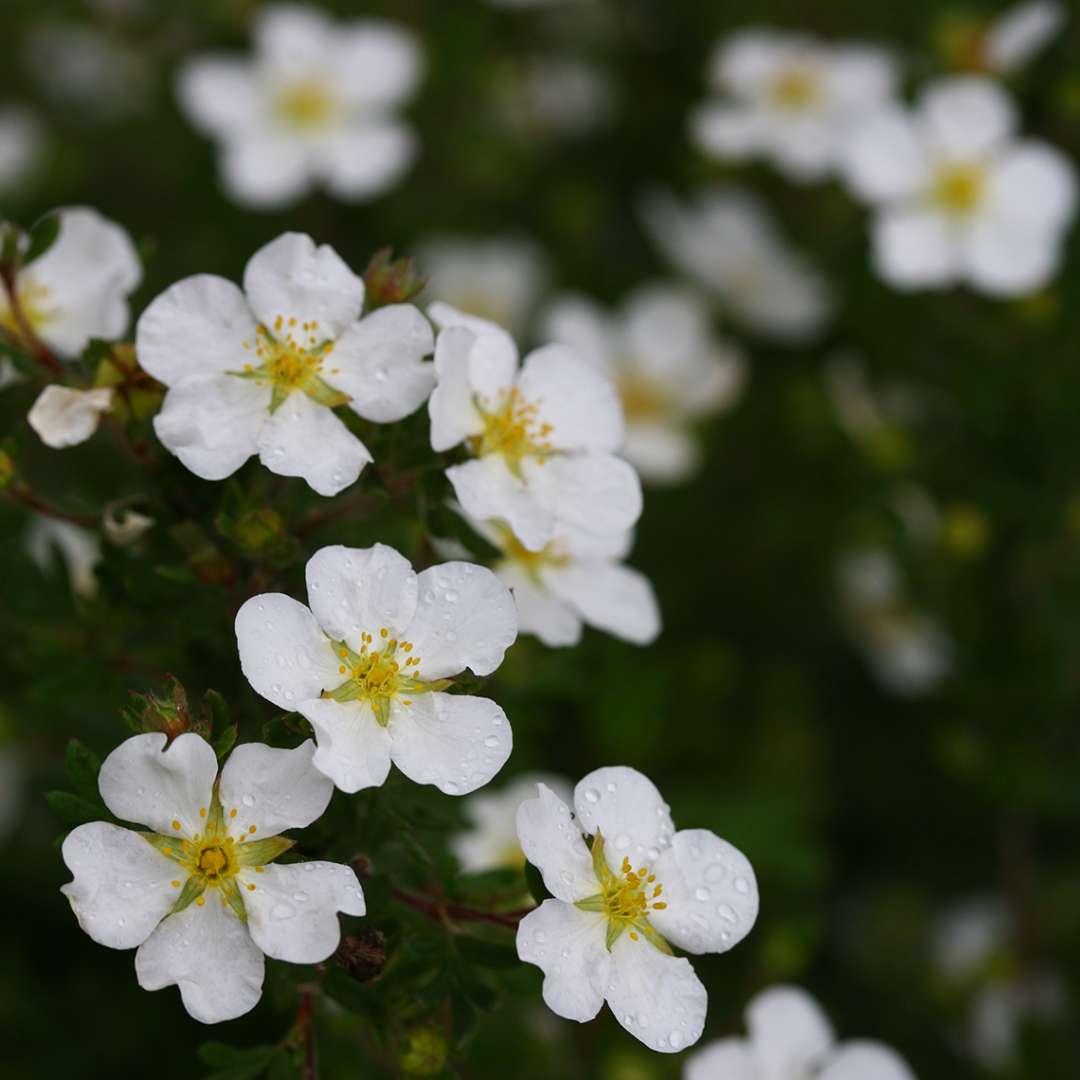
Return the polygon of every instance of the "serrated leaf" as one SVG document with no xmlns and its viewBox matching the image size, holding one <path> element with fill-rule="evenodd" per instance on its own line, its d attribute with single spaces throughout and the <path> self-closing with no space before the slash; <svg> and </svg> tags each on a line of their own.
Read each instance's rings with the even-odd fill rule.
<svg viewBox="0 0 1080 1080">
<path fill-rule="evenodd" d="M 101 764 L 97 756 L 84 744 L 76 738 L 71 738 L 68 743 L 66 753 L 66 765 L 68 777 L 75 792 L 96 806 L 101 803 L 98 787 L 98 776 Z"/>
<path fill-rule="evenodd" d="M 104 816 L 101 807 L 74 793 L 56 790 L 48 792 L 45 797 L 48 804 L 55 814 L 68 825 L 77 826 L 92 821 L 101 820 Z"/>
<path fill-rule="evenodd" d="M 30 229 L 28 239 L 28 245 L 22 257 L 22 265 L 28 265 L 43 255 L 52 247 L 59 235 L 61 226 L 61 219 L 59 213 L 51 212 L 39 219 Z"/>
</svg>

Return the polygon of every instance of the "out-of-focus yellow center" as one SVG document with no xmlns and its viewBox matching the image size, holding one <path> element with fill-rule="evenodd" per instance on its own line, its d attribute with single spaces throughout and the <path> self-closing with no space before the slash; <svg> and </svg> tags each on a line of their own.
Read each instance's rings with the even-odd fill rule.
<svg viewBox="0 0 1080 1080">
<path fill-rule="evenodd" d="M 779 107 L 795 111 L 807 109 L 820 99 L 821 93 L 820 81 L 816 73 L 806 68 L 790 68 L 777 76 L 772 83 L 770 93 L 773 102 Z"/>
<path fill-rule="evenodd" d="M 939 207 L 951 214 L 958 216 L 965 216 L 975 211 L 981 202 L 985 192 L 986 182 L 985 170 L 980 165 L 966 164 L 955 164 L 942 167 L 935 176 L 932 192 L 933 199 Z"/>
<path fill-rule="evenodd" d="M 622 375 L 618 380 L 618 389 L 625 417 L 628 422 L 656 420 L 665 416 L 668 410 L 668 396 L 662 384 L 655 380 L 636 373 Z"/>
<path fill-rule="evenodd" d="M 337 102 L 324 83 L 317 80 L 307 80 L 292 84 L 279 94 L 276 103 L 276 113 L 283 122 L 291 127 L 303 130 L 310 130 L 324 127 L 330 123 L 338 109 Z"/>
<path fill-rule="evenodd" d="M 17 282 L 17 291 L 19 306 L 26 321 L 35 332 L 55 317 L 57 311 L 49 307 L 50 290 L 46 285 L 30 280 Z M 0 291 L 0 327 L 16 338 L 21 338 L 21 328 L 3 293 Z"/>
<path fill-rule="evenodd" d="M 524 569 L 526 573 L 535 578 L 542 568 L 565 565 L 569 560 L 569 555 L 558 541 L 551 541 L 538 551 L 532 551 L 523 546 L 509 526 L 497 521 L 494 526 L 499 538 L 498 543 L 507 559 Z"/>
</svg>

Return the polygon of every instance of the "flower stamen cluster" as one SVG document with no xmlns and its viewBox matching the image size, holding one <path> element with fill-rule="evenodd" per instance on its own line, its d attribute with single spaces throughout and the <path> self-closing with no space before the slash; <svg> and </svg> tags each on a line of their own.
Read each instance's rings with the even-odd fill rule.
<svg viewBox="0 0 1080 1080">
<path fill-rule="evenodd" d="M 986 189 L 986 174 L 984 169 L 977 164 L 967 163 L 958 163 L 941 167 L 937 172 L 932 187 L 932 201 L 947 213 L 959 217 L 971 214 L 978 209 Z"/>
<path fill-rule="evenodd" d="M 779 73 L 770 85 L 770 95 L 773 102 L 778 106 L 786 110 L 797 111 L 808 109 L 819 101 L 821 96 L 821 84 L 816 72 L 806 68 L 792 68 Z"/>
<path fill-rule="evenodd" d="M 521 477 L 521 461 L 528 456 L 535 457 L 541 463 L 555 451 L 550 439 L 553 429 L 552 423 L 538 423 L 538 413 L 542 401 L 527 401 L 516 387 L 510 389 L 494 409 L 488 409 L 489 399 L 480 396 L 475 399 L 476 406 L 481 415 L 484 427 L 483 432 L 468 439 L 470 449 L 477 458 L 496 453 L 502 455 L 511 471 L 517 476 Z"/>
<path fill-rule="evenodd" d="M 323 81 L 313 78 L 299 81 L 284 88 L 274 102 L 274 113 L 286 126 L 304 131 L 310 131 L 328 126 L 339 111 L 337 100 Z"/>
</svg>

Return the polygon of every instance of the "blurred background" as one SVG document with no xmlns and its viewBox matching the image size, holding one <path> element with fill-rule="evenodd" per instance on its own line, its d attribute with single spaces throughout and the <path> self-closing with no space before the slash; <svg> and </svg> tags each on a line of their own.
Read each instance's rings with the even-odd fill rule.
<svg viewBox="0 0 1080 1080">
<path fill-rule="evenodd" d="M 760 988 L 787 981 L 810 989 L 844 1037 L 877 1038 L 898 1049 L 922 1080 L 1080 1076 L 1080 728 L 1080 253 L 1073 233 L 1056 277 L 1033 295 L 1002 301 L 963 288 L 902 294 L 873 274 L 865 210 L 834 180 L 795 185 L 766 164 L 709 161 L 687 137 L 687 113 L 707 95 L 706 64 L 716 41 L 751 24 L 873 42 L 895 53 L 905 93 L 958 67 L 957 27 L 994 18 L 1005 6 L 973 0 L 912 0 L 904 5 L 798 0 L 568 0 L 534 5 L 462 0 L 324 0 L 338 16 L 385 16 L 412 30 L 424 53 L 424 78 L 404 114 L 420 140 L 417 162 L 391 189 L 353 206 L 316 191 L 283 209 L 255 210 L 234 204 L 221 189 L 213 144 L 186 119 L 174 95 L 178 64 L 205 51 L 249 52 L 253 0 L 6 0 L 0 8 L 0 111 L 18 109 L 23 134 L 0 144 L 0 216 L 27 226 L 54 206 L 89 204 L 130 230 L 146 266 L 134 313 L 180 276 L 207 271 L 238 280 L 251 253 L 286 229 L 308 232 L 360 270 L 379 247 L 419 257 L 428 293 L 505 322 L 524 346 L 540 341 L 545 309 L 568 290 L 614 309 L 642 283 L 683 281 L 707 295 L 712 329 L 742 356 L 743 387 L 698 427 L 699 466 L 680 482 L 649 486 L 632 560 L 656 585 L 665 632 L 644 650 L 592 630 L 571 650 L 522 639 L 487 688 L 514 722 L 515 754 L 496 784 L 537 769 L 575 780 L 599 764 L 632 764 L 656 780 L 679 826 L 709 828 L 742 848 L 757 870 L 763 906 L 757 928 L 734 952 L 695 961 L 711 997 L 705 1040 L 744 1031 L 744 1005 Z M 426 415 L 364 434 L 384 470 L 370 481 L 371 504 L 297 532 L 319 501 L 298 480 L 280 484 L 253 462 L 226 485 L 198 481 L 148 437 L 173 507 L 156 505 L 140 467 L 103 433 L 78 450 L 47 451 L 24 423 L 37 388 L 18 382 L 0 391 L 0 431 L 30 486 L 80 518 L 123 498 L 159 522 L 139 546 L 75 550 L 20 504 L 0 501 L 0 845 L 5 917 L 0 924 L 0 1054 L 8 1077 L 201 1076 L 217 1064 L 194 1053 L 208 1039 L 243 1047 L 282 1041 L 295 1015 L 295 974 L 271 962 L 265 1001 L 248 1017 L 208 1031 L 186 1016 L 174 989 L 151 995 L 136 987 L 130 954 L 101 949 L 80 932 L 58 887 L 68 878 L 56 845 L 66 828 L 43 794 L 65 786 L 64 745 L 75 734 L 103 758 L 128 732 L 118 715 L 132 691 L 160 690 L 170 672 L 196 697 L 212 686 L 228 699 L 248 740 L 278 721 L 239 673 L 230 621 L 237 602 L 267 586 L 302 596 L 303 562 L 322 543 L 394 543 L 422 563 L 445 537 L 459 534 L 437 472 L 402 496 L 392 482 L 426 454 Z M 578 1028 L 542 1007 L 538 971 L 507 959 L 509 935 L 493 933 L 478 976 L 454 968 L 441 929 L 392 905 L 387 882 L 451 882 L 450 837 L 467 826 L 464 805 L 396 779 L 380 795 L 343 799 L 316 832 L 323 851 L 372 861 L 371 915 L 396 963 L 386 990 L 362 984 L 327 995 L 318 1026 L 324 1076 L 435 1075 L 656 1080 L 680 1075 L 681 1058 L 655 1056 L 621 1031 L 609 1014 Z M 787 253 L 797 304 L 812 310 L 793 335 L 765 296 L 751 316 L 692 270 L 658 205 L 689 207 L 712 185 L 736 185 L 772 219 L 769 242 Z M 1080 17 L 1074 17 L 1010 81 L 1026 130 L 1080 156 Z"/>
</svg>

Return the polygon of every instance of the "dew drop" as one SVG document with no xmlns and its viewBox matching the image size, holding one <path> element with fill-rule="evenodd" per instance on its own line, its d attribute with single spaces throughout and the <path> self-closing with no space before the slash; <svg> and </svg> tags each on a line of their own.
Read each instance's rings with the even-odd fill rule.
<svg viewBox="0 0 1080 1080">
<path fill-rule="evenodd" d="M 734 882 L 734 887 L 737 892 L 743 895 L 749 894 L 749 883 L 745 878 L 739 877 Z"/>
<path fill-rule="evenodd" d="M 305 902 L 310 899 L 309 894 L 299 891 L 293 894 L 293 899 L 298 902 Z"/>
<path fill-rule="evenodd" d="M 288 904 L 280 903 L 274 906 L 271 911 L 271 918 L 275 920 L 280 921 L 290 918 L 295 914 L 295 909 Z"/>
<path fill-rule="evenodd" d="M 669 1038 L 670 1044 L 673 1049 L 678 1050 L 683 1044 L 683 1036 L 678 1030 L 674 1030 L 670 1033 Z"/>
<path fill-rule="evenodd" d="M 595 804 L 600 800 L 601 796 L 599 791 L 594 788 L 586 789 L 584 796 L 587 802 Z"/>
<path fill-rule="evenodd" d="M 498 736 L 490 735 L 484 739 L 484 745 L 489 748 L 496 748 L 499 744 Z"/>
<path fill-rule="evenodd" d="M 699 901 L 704 902 L 709 900 L 711 895 L 710 890 L 704 887 L 700 887 L 695 890 L 695 898 Z"/>
<path fill-rule="evenodd" d="M 630 837 L 624 833 L 619 833 L 614 839 L 613 843 L 615 847 L 620 850 L 625 850 L 630 844 Z"/>
<path fill-rule="evenodd" d="M 734 909 L 730 905 L 722 904 L 717 907 L 717 914 L 730 923 L 734 924 L 738 921 L 738 917 Z"/>
<path fill-rule="evenodd" d="M 250 808 L 255 805 L 255 798 L 249 793 L 243 795 L 241 800 L 244 806 Z"/>
</svg>

